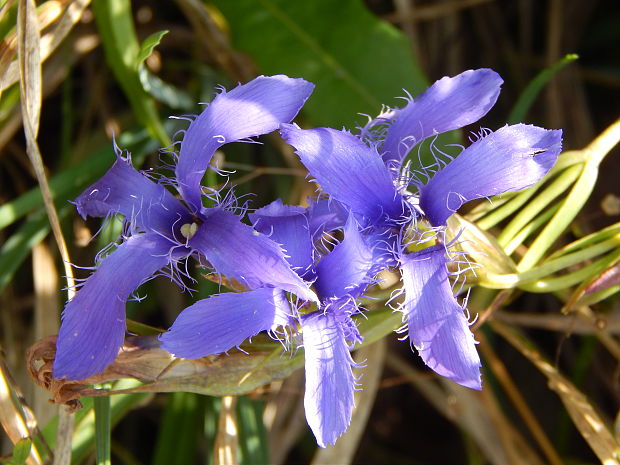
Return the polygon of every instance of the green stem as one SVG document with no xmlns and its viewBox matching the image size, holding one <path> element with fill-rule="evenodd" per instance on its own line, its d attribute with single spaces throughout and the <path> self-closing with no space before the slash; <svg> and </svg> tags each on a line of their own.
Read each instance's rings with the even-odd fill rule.
<svg viewBox="0 0 620 465">
<path fill-rule="evenodd" d="M 572 166 L 578 164 L 582 164 L 586 161 L 586 157 L 582 151 L 571 151 L 562 153 L 554 167 L 549 172 L 542 181 L 533 186 L 518 193 L 512 193 L 502 194 L 499 199 L 493 199 L 497 206 L 489 212 L 489 208 L 478 207 L 472 211 L 473 217 L 469 214 L 466 216 L 472 221 L 476 221 L 479 228 L 487 230 L 494 226 L 521 208 L 538 190 L 543 184 Z"/>
<path fill-rule="evenodd" d="M 484 287 L 499 289 L 521 287 L 525 284 L 532 283 L 560 270 L 565 269 L 613 249 L 617 249 L 620 244 L 620 233 L 611 238 L 588 248 L 550 260 L 535 268 L 522 272 L 502 275 L 489 273 L 480 281 L 480 285 Z M 528 291 L 531 287 L 532 292 L 542 292 L 538 286 L 528 286 Z M 570 278 L 575 273 L 572 273 L 556 279 Z M 589 267 L 584 267 L 576 272 L 581 276 L 585 273 L 581 271 Z M 567 279 L 568 282 L 573 280 Z"/>
<path fill-rule="evenodd" d="M 511 255 L 516 249 L 520 245 L 531 235 L 546 224 L 547 222 L 559 208 L 559 205 L 554 205 L 525 226 L 514 236 L 510 242 L 506 244 L 503 248 L 507 255 Z"/>
<path fill-rule="evenodd" d="M 568 189 L 575 181 L 579 176 L 582 170 L 582 166 L 574 165 L 563 172 L 532 201 L 516 215 L 503 230 L 497 239 L 498 243 L 503 247 L 512 241 L 517 234 L 555 199 Z"/>
<path fill-rule="evenodd" d="M 100 397 L 94 397 L 95 427 L 96 457 L 96 461 L 97 465 L 111 465 L 111 411 L 110 396 L 102 396 Z"/>
</svg>

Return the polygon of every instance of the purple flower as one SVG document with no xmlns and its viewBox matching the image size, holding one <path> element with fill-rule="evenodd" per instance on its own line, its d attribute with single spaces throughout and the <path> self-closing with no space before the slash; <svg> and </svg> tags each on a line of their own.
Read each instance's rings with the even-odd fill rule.
<svg viewBox="0 0 620 465">
<path fill-rule="evenodd" d="M 351 317 L 359 311 L 355 299 L 373 282 L 374 252 L 361 233 L 356 219 L 335 202 L 325 200 L 314 203 L 307 209 L 283 205 L 279 200 L 249 215 L 256 229 L 280 244 L 286 252 L 288 261 L 302 279 L 313 284 L 319 300 L 319 310 L 303 302 L 291 305 L 276 284 L 246 292 L 221 294 L 202 301 L 184 310 L 167 333 L 160 336 L 162 347 L 178 357 L 197 358 L 228 351 L 262 330 L 275 330 L 280 326 L 287 326 L 289 332 L 300 330 L 305 354 L 306 389 L 304 402 L 307 420 L 321 447 L 333 443 L 348 427 L 354 405 L 353 396 L 356 384 L 352 369 L 355 365 L 350 354 L 350 346 L 362 340 Z M 329 251 L 322 238 L 335 229 L 342 229 L 344 238 Z"/>
<path fill-rule="evenodd" d="M 367 243 L 375 244 L 375 258 L 401 270 L 405 298 L 400 310 L 408 328 L 409 338 L 427 365 L 438 373 L 468 387 L 481 389 L 480 362 L 466 316 L 454 297 L 448 280 L 447 251 L 442 244 L 410 254 L 406 249 L 411 243 L 421 244 L 429 240 L 428 235 L 416 228 L 419 221 L 426 220 L 434 227 L 431 231 L 439 242 L 447 218 L 463 204 L 471 200 L 525 188 L 540 180 L 554 164 L 561 149 L 561 132 L 520 124 L 482 133 L 478 139 L 447 164 L 438 157 L 437 170 L 425 169 L 418 177 L 403 167 L 405 158 L 413 148 L 429 137 L 473 123 L 487 113 L 497 100 L 502 80 L 492 69 L 469 70 L 453 78 L 445 77 L 403 107 L 389 110 L 368 124 L 359 135 L 327 128 L 304 130 L 294 125 L 282 124 L 281 132 L 325 193 L 351 210 L 365 231 Z M 411 186 L 417 189 L 417 193 L 408 192 Z"/>
<path fill-rule="evenodd" d="M 269 301 L 275 314 L 280 307 L 284 290 L 310 301 L 317 300 L 315 293 L 290 267 L 280 246 L 272 240 L 240 222 L 240 217 L 228 209 L 226 202 L 210 208 L 203 207 L 201 181 L 215 150 L 222 145 L 270 132 L 293 119 L 312 91 L 313 85 L 307 81 L 280 76 L 261 76 L 246 84 L 239 86 L 228 92 L 222 91 L 201 114 L 192 120 L 181 143 L 175 178 L 154 182 L 149 176 L 135 170 L 128 160 L 119 156 L 110 170 L 76 199 L 77 211 L 83 216 L 105 217 L 117 214 L 124 216 L 126 223 L 126 235 L 114 251 L 105 257 L 65 307 L 53 369 L 55 378 L 83 379 L 103 371 L 114 359 L 123 343 L 125 328 L 125 303 L 140 285 L 162 271 L 178 281 L 182 268 L 178 263 L 192 255 L 205 262 L 218 273 L 235 279 L 249 288 L 262 288 L 267 281 L 279 289 L 259 289 L 248 294 L 246 304 L 251 307 L 255 301 Z M 242 306 L 229 307 L 226 295 L 207 300 L 210 304 L 223 306 L 233 314 L 242 314 L 247 307 Z M 165 184 L 174 185 L 182 196 L 179 200 L 165 188 Z M 229 334 L 222 330 L 217 336 L 227 338 Z M 243 325 L 238 318 L 234 324 Z"/>
</svg>

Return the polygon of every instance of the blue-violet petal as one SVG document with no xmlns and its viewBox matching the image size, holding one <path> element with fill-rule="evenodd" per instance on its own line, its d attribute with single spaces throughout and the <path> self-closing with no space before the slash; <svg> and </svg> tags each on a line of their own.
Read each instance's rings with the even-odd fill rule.
<svg viewBox="0 0 620 465">
<path fill-rule="evenodd" d="M 466 71 L 454 77 L 445 77 L 437 81 L 433 85 L 402 108 L 397 110 L 392 118 L 393 122 L 388 129 L 383 146 L 383 158 L 386 163 L 393 161 L 400 163 L 412 147 L 428 137 L 448 131 L 460 128 L 477 121 L 489 111 L 495 103 L 500 92 L 500 87 L 503 81 L 497 73 L 489 69 L 478 69 Z"/>
<path fill-rule="evenodd" d="M 433 226 L 445 225 L 447 218 L 465 203 L 472 200 L 526 188 L 536 183 L 553 167 L 561 150 L 562 130 L 547 130 L 532 125 L 518 124 L 504 127 L 481 138 L 468 147 L 445 167 L 437 172 L 428 183 L 420 188 L 420 206 Z"/>
<path fill-rule="evenodd" d="M 208 214 L 203 224 L 199 226 L 197 232 L 189 241 L 190 247 L 201 252 L 219 274 L 233 278 L 250 288 L 256 288 L 268 286 L 275 287 L 294 293 L 302 299 L 314 301 L 318 300 L 314 292 L 309 289 L 309 284 L 303 281 L 291 268 L 280 246 L 269 238 L 241 222 L 239 216 L 220 208 L 212 208 Z"/>
<path fill-rule="evenodd" d="M 294 125 L 284 124 L 281 128 L 281 133 L 285 140 L 296 149 L 297 154 L 312 176 L 330 196 L 348 206 L 356 213 L 363 215 L 375 222 L 387 217 L 396 218 L 402 215 L 403 208 L 389 171 L 375 149 L 364 144 L 360 139 L 345 131 L 340 131 L 329 128 L 322 128 L 303 130 Z"/>
<path fill-rule="evenodd" d="M 78 211 L 82 217 L 104 217 L 114 214 L 121 214 L 138 229 L 145 231 L 154 230 L 166 235 L 172 235 L 173 224 L 187 216 L 187 211 L 177 199 L 161 185 L 154 182 L 132 167 L 129 161 L 118 156 L 116 162 L 99 180 L 85 190 L 76 198 L 75 203 Z"/>
<path fill-rule="evenodd" d="M 373 252 L 365 240 L 353 215 L 350 216 L 344 229 L 344 239 L 328 254 L 321 259 L 317 266 L 315 287 L 320 298 L 341 297 L 349 294 L 355 297 L 362 293 L 373 278 L 369 274 L 373 266 Z"/>
<path fill-rule="evenodd" d="M 304 404 L 307 421 L 313 432 L 320 447 L 333 444 L 346 430 L 350 423 L 354 402 L 355 379 L 352 372 L 353 361 L 345 337 L 345 329 L 339 318 L 330 313 L 317 312 L 302 318 L 303 342 L 305 353 L 305 366 L 306 382 Z"/>
<path fill-rule="evenodd" d="M 193 120 L 186 131 L 181 144 L 176 173 L 180 191 L 185 199 L 197 212 L 200 208 L 200 185 L 204 174 L 216 149 L 225 144 L 268 133 L 277 129 L 280 124 L 290 122 L 297 114 L 313 90 L 314 85 L 302 79 L 295 79 L 282 75 L 260 76 L 247 83 L 217 95 L 204 111 Z"/>
<path fill-rule="evenodd" d="M 86 280 L 73 298 L 66 305 L 57 341 L 57 349 L 53 369 L 53 377 L 75 380 L 81 380 L 102 372 L 115 358 L 123 343 L 126 326 L 125 321 L 125 303 L 130 296 L 140 285 L 168 263 L 168 251 L 170 243 L 155 233 L 132 235 L 104 259 L 98 267 Z"/>
<path fill-rule="evenodd" d="M 194 359 L 227 351 L 239 345 L 247 339 L 280 323 L 288 321 L 287 316 L 290 312 L 290 305 L 285 299 L 283 291 L 272 288 L 263 288 L 240 293 L 222 293 L 197 302 L 183 310 L 179 315 L 169 331 L 160 336 L 163 348 L 177 357 Z"/>
<path fill-rule="evenodd" d="M 401 309 L 403 317 L 407 324 L 410 342 L 415 346 L 424 362 L 437 373 L 451 379 L 461 385 L 475 389 L 481 389 L 480 368 L 480 360 L 475 347 L 475 341 L 462 307 L 457 302 L 454 296 L 448 279 L 447 264 L 448 260 L 443 245 L 437 245 L 412 254 L 401 256 L 401 268 L 405 297 L 405 301 Z"/>
<path fill-rule="evenodd" d="M 278 199 L 270 204 L 248 215 L 256 230 L 264 234 L 277 243 L 281 245 L 287 257 L 287 261 L 291 265 L 298 275 L 307 280 L 313 280 L 313 243 L 309 227 L 306 209 L 296 206 L 282 205 L 282 200 Z"/>
</svg>

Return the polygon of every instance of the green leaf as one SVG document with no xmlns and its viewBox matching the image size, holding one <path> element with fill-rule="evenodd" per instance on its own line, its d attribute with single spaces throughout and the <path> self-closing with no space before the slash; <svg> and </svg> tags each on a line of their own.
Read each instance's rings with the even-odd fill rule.
<svg viewBox="0 0 620 465">
<path fill-rule="evenodd" d="M 176 87 L 165 82 L 150 72 L 144 64 L 140 64 L 138 73 L 140 81 L 145 91 L 151 95 L 152 97 L 174 109 L 181 110 L 181 109 L 188 110 L 195 107 L 195 101 L 189 94 Z"/>
<path fill-rule="evenodd" d="M 270 463 L 269 458 L 267 431 L 263 421 L 263 402 L 251 399 L 247 396 L 239 396 L 236 403 L 237 425 L 239 429 L 239 438 L 240 458 L 239 463 L 242 465 L 265 464 Z"/>
<path fill-rule="evenodd" d="M 508 117 L 508 124 L 514 124 L 525 120 L 526 115 L 539 93 L 553 76 L 563 68 L 579 58 L 577 54 L 568 54 L 557 62 L 539 73 L 528 85 L 521 94 Z"/>
<path fill-rule="evenodd" d="M 93 450 L 95 446 L 95 417 L 93 407 L 93 399 L 89 397 L 80 399 L 84 407 L 76 412 L 75 422 L 72 445 L 72 464 L 81 464 L 85 459 Z M 149 398 L 149 394 L 122 394 L 109 397 L 110 403 L 110 417 L 111 425 L 117 424 L 126 414 L 137 406 L 144 403 Z M 56 442 L 56 434 L 58 418 L 56 417 L 46 425 L 42 431 L 46 441 L 53 450 Z M 128 389 L 141 384 L 140 382 L 134 379 L 124 379 L 117 382 L 112 386 L 116 389 Z"/>
<path fill-rule="evenodd" d="M 139 51 L 137 59 L 137 66 L 141 65 L 153 52 L 155 47 L 160 43 L 162 39 L 169 31 L 167 30 L 163 30 L 152 34 L 145 39 L 142 44 Z"/>
<path fill-rule="evenodd" d="M 183 392 L 176 392 L 168 396 L 156 443 L 155 451 L 152 465 L 165 465 L 175 463 L 184 464 L 196 463 L 198 446 L 205 414 L 206 397 L 198 394 Z"/>
<path fill-rule="evenodd" d="M 97 465 L 111 465 L 111 403 L 110 398 L 106 396 L 107 397 L 95 397 L 93 401 L 95 416 L 95 429 L 96 461 Z"/>
<path fill-rule="evenodd" d="M 32 441 L 28 438 L 23 438 L 16 443 L 13 450 L 13 454 L 12 458 L 11 463 L 15 465 L 21 465 L 25 464 L 30 452 L 32 445 Z"/>
<path fill-rule="evenodd" d="M 50 228 L 48 219 L 42 211 L 40 213 L 32 217 L 27 221 L 4 243 L 0 249 L 0 293 L 4 287 L 12 278 L 15 272 L 30 253 L 31 248 L 42 240 L 48 233 Z M 67 213 L 66 207 L 60 214 Z"/>
<path fill-rule="evenodd" d="M 154 33 L 143 41 L 138 57 L 138 77 L 145 91 L 156 99 L 175 109 L 189 109 L 193 107 L 195 103 L 193 98 L 185 92 L 165 82 L 158 77 L 150 73 L 144 62 L 153 52 L 155 48 L 169 31 L 165 30 Z"/>
<path fill-rule="evenodd" d="M 313 124 L 340 127 L 344 125 L 351 127 L 354 122 L 364 122 L 365 118 L 356 114 L 362 113 L 374 116 L 381 110 L 381 104 L 397 104 L 395 97 L 404 95 L 403 88 L 415 94 L 427 87 L 427 81 L 412 55 L 406 38 L 396 28 L 372 15 L 359 0 L 325 0 L 303 1 L 277 0 L 213 0 L 213 4 L 219 8 L 229 23 L 233 46 L 251 55 L 262 74 L 284 74 L 301 77 L 316 84 L 316 89 L 304 108 L 307 116 Z"/>
</svg>

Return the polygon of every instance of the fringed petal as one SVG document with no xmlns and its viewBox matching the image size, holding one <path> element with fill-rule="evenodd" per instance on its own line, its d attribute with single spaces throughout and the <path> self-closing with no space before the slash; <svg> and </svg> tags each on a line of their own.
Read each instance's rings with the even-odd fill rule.
<svg viewBox="0 0 620 465">
<path fill-rule="evenodd" d="M 280 288 L 295 294 L 304 300 L 318 301 L 315 293 L 309 289 L 309 284 L 305 282 L 291 269 L 280 246 L 269 238 L 241 222 L 239 216 L 220 208 L 213 208 L 204 222 L 189 241 L 189 246 L 203 254 L 218 273 L 235 279 L 250 288 L 257 288 L 267 286 Z"/>
<path fill-rule="evenodd" d="M 346 328 L 337 316 L 330 313 L 316 312 L 303 318 L 302 323 L 306 381 L 304 404 L 307 421 L 313 432 L 320 447 L 333 444 L 348 428 L 354 406 L 354 393 L 356 381 L 352 372 L 353 361 L 345 337 Z"/>
<path fill-rule="evenodd" d="M 531 125 L 518 124 L 511 126 L 506 126 L 474 142 L 444 168 L 438 171 L 426 185 L 420 188 L 420 206 L 433 226 L 445 225 L 447 218 L 465 203 L 472 200 L 526 188 L 538 182 L 554 165 L 561 150 L 562 130 L 547 130 Z"/>
<path fill-rule="evenodd" d="M 405 297 L 405 302 L 402 307 L 403 317 L 408 326 L 409 338 L 426 364 L 437 373 L 451 379 L 461 385 L 475 389 L 481 390 L 480 360 L 475 347 L 475 341 L 462 307 L 457 302 L 454 296 L 448 279 L 447 264 L 448 260 L 443 245 L 438 245 L 413 254 L 401 256 L 401 266 Z"/>
<path fill-rule="evenodd" d="M 305 208 L 294 206 L 283 205 L 282 201 L 278 199 L 270 204 L 248 215 L 256 230 L 266 235 L 271 239 L 281 245 L 287 257 L 287 261 L 301 278 L 312 279 L 313 251 L 313 244 Z"/>
<path fill-rule="evenodd" d="M 114 214 L 121 214 L 138 229 L 143 231 L 154 230 L 164 234 L 171 235 L 174 221 L 180 221 L 182 217 L 187 216 L 187 211 L 177 199 L 161 185 L 152 181 L 132 167 L 129 161 L 118 156 L 116 162 L 100 179 L 78 196 L 75 202 L 78 211 L 82 217 L 104 217 Z"/>
<path fill-rule="evenodd" d="M 393 117 L 393 122 L 387 131 L 383 146 L 383 158 L 386 163 L 394 161 L 400 163 L 414 145 L 433 135 L 460 128 L 477 121 L 489 111 L 495 103 L 500 93 L 500 87 L 503 81 L 497 73 L 489 69 L 479 69 L 466 71 L 454 77 L 445 77 L 437 81 L 429 88 L 402 108 L 396 111 Z"/>
<path fill-rule="evenodd" d="M 168 263 L 168 255 L 169 243 L 156 234 L 133 235 L 104 259 L 98 267 L 83 284 L 72 300 L 68 302 L 63 313 L 62 324 L 58 335 L 56 356 L 53 368 L 54 377 L 75 380 L 80 380 L 102 372 L 115 358 L 123 343 L 125 331 L 125 303 L 133 292 L 156 272 Z"/>
<path fill-rule="evenodd" d="M 356 297 L 363 292 L 373 276 L 368 276 L 373 266 L 373 252 L 364 239 L 359 230 L 358 224 L 351 214 L 344 229 L 344 239 L 328 254 L 321 259 L 317 266 L 315 287 L 320 298 L 342 297 L 348 294 Z"/>
<path fill-rule="evenodd" d="M 362 141 L 348 132 L 325 128 L 303 130 L 294 125 L 284 124 L 281 128 L 281 133 L 285 140 L 296 149 L 297 154 L 312 176 L 330 196 L 348 206 L 356 213 L 365 216 L 373 221 L 378 221 L 386 217 L 396 218 L 402 215 L 403 209 L 400 197 L 397 193 L 389 171 L 374 148 L 366 146 Z"/>
<path fill-rule="evenodd" d="M 278 128 L 281 123 L 288 123 L 295 117 L 313 90 L 314 85 L 302 79 L 295 79 L 280 75 L 275 76 L 260 76 L 227 92 L 223 91 L 213 99 L 206 109 L 191 122 L 182 140 L 176 172 L 180 191 L 185 199 L 197 212 L 200 208 L 201 180 L 215 150 L 224 144 L 271 132 Z"/>
<path fill-rule="evenodd" d="M 316 201 L 312 201 L 308 208 L 307 213 L 309 224 L 309 228 L 312 235 L 312 240 L 315 241 L 322 237 L 324 233 L 328 233 L 334 230 L 342 228 L 346 223 L 349 215 L 349 211 L 346 206 L 334 199 L 328 199 L 324 198 Z"/>
<path fill-rule="evenodd" d="M 264 288 L 240 293 L 222 293 L 197 302 L 181 312 L 169 330 L 160 336 L 163 348 L 177 357 L 193 359 L 225 352 L 239 345 L 249 338 L 282 322 L 290 312 L 290 305 L 285 299 L 282 290 L 270 288 Z"/>
</svg>

